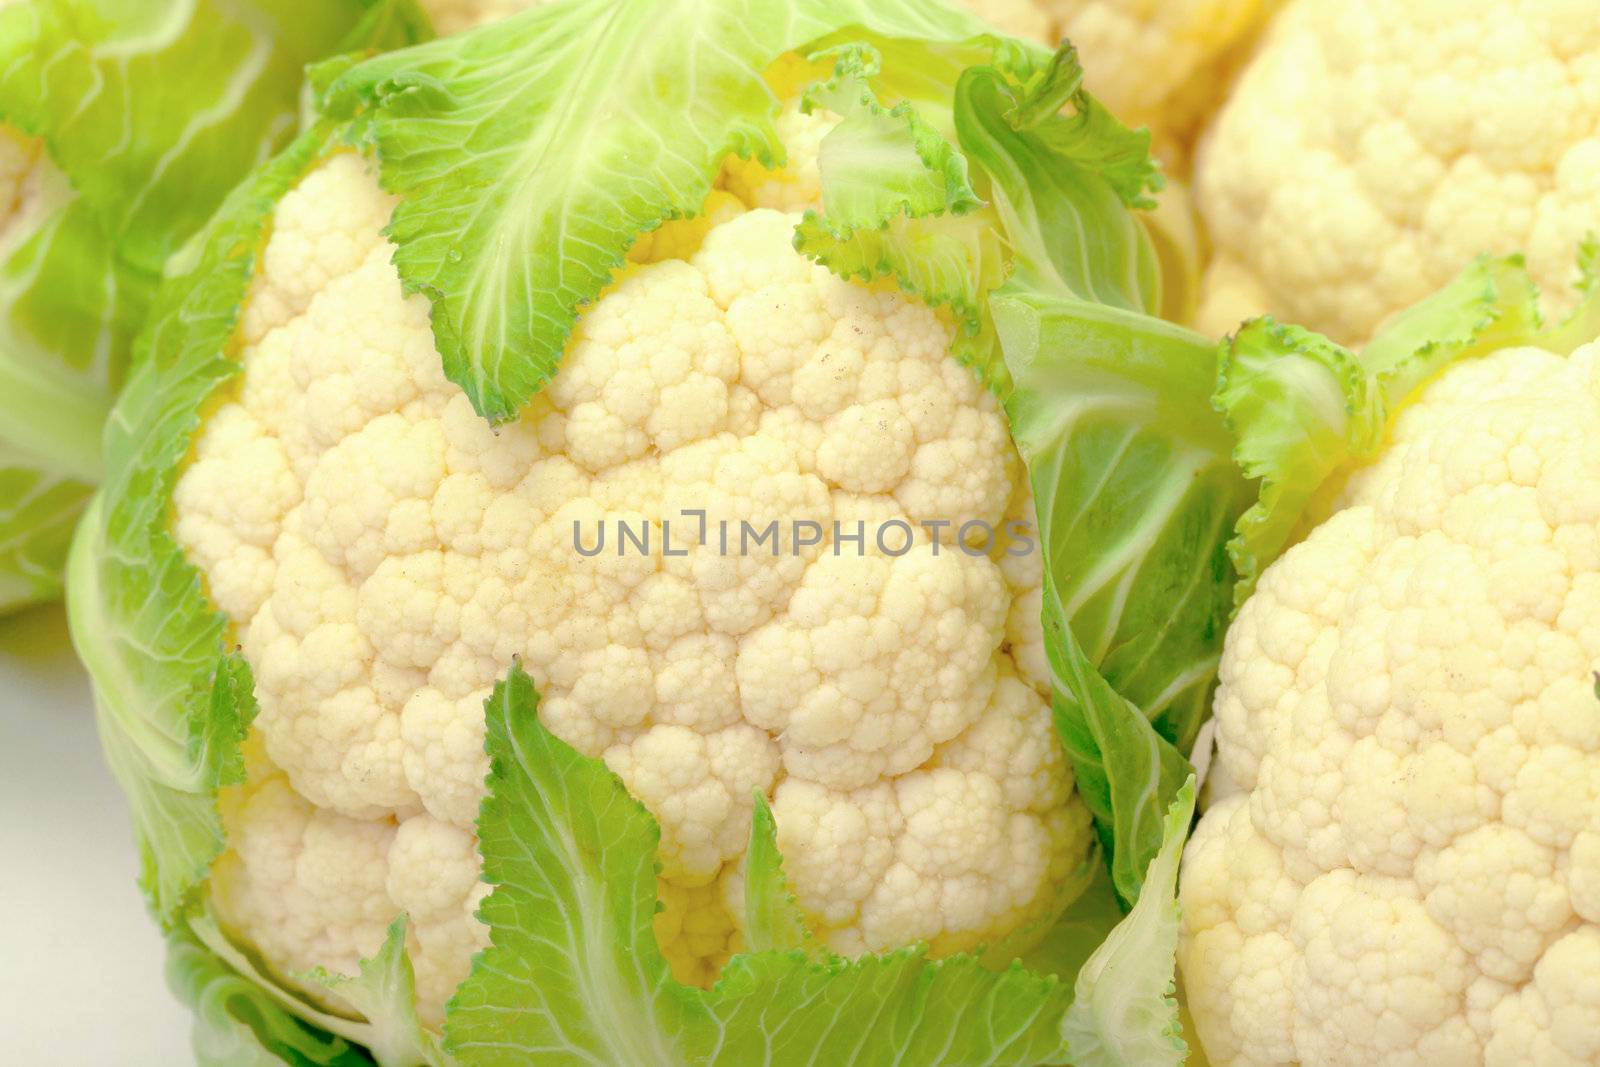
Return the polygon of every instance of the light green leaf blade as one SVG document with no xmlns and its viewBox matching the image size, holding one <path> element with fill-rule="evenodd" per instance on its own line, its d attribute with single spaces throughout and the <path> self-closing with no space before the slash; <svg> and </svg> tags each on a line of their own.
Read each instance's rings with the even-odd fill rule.
<svg viewBox="0 0 1600 1067">
<path fill-rule="evenodd" d="M 1484 257 L 1475 260 L 1444 288 L 1394 316 L 1360 353 L 1357 360 L 1365 373 L 1378 382 L 1388 413 L 1455 360 L 1530 341 L 1540 331 L 1537 290 L 1521 257 Z"/>
<path fill-rule="evenodd" d="M 349 1042 L 302 1022 L 275 1000 L 261 984 L 235 969 L 185 925 L 169 934 L 166 970 L 167 983 L 176 997 L 194 1012 L 191 1040 L 197 1067 L 357 1067 L 372 1062 Z"/>
<path fill-rule="evenodd" d="M 924 167 L 924 196 L 888 198 L 865 207 L 860 197 L 839 212 L 827 206 L 830 187 L 856 188 L 846 168 L 821 166 L 826 211 L 809 214 L 798 229 L 796 246 L 841 276 L 867 279 L 890 277 L 931 304 L 949 308 L 962 329 L 954 351 L 1002 396 L 1009 389 L 1006 366 L 996 353 L 987 297 L 1004 283 L 1017 291 L 1090 301 L 1143 312 L 1157 308 L 1160 298 L 1158 259 L 1146 232 L 1129 210 L 1160 182 L 1148 155 L 1148 135 L 1121 128 L 1082 87 L 1082 70 L 1070 45 L 1050 57 L 1005 41 L 989 40 L 990 54 L 968 57 L 964 63 L 889 62 L 882 77 L 868 79 L 875 91 L 890 99 L 903 92 L 930 115 L 944 115 L 968 162 L 970 185 L 988 206 L 978 211 L 965 183 L 955 186 L 939 165 Z M 940 187 L 947 193 L 942 204 L 931 193 Z M 938 161 L 931 150 L 919 155 Z"/>
<path fill-rule="evenodd" d="M 878 53 L 868 44 L 855 44 L 813 56 L 814 61 L 833 56 L 836 65 L 832 78 L 808 88 L 803 97 L 805 110 L 825 109 L 840 115 L 840 120 L 824 137 L 819 147 L 818 167 L 822 177 L 823 204 L 820 219 L 831 232 L 843 239 L 858 229 L 880 229 L 896 217 L 916 218 L 941 214 L 966 214 L 981 205 L 968 180 L 966 160 L 920 112 L 910 99 L 885 106 L 871 82 L 882 68 Z"/>
<path fill-rule="evenodd" d="M 968 956 L 929 962 L 919 948 L 826 963 L 808 963 L 798 953 L 735 956 L 705 1003 L 709 1018 L 695 1029 L 690 1063 L 734 1067 L 786 1067 L 799 1064 L 893 1064 L 905 1067 L 980 1067 L 986 1065 L 1057 1064 L 1065 1051 L 1059 1029 L 1071 995 L 1064 983 L 1027 972 L 1018 965 L 996 974 Z"/>
<path fill-rule="evenodd" d="M 0 612 L 51 598 L 60 591 L 63 565 L 80 512 L 92 491 L 90 487 L 73 479 L 47 473 L 7 455 L 0 443 Z"/>
<path fill-rule="evenodd" d="M 438 1036 L 423 1028 L 417 1012 L 414 972 L 406 946 L 406 918 L 400 915 L 389 925 L 383 946 L 375 957 L 361 961 L 358 976 L 335 975 L 319 967 L 306 976 L 307 980 L 330 991 L 364 1018 L 363 1045 L 381 1067 L 444 1067 L 448 1062 Z"/>
<path fill-rule="evenodd" d="M 1148 859 L 1160 849 L 1162 811 L 1192 771 L 1182 752 L 1158 732 L 1142 711 L 1120 694 L 1088 660 L 1074 634 L 1055 584 L 1054 572 L 1047 567 L 1044 578 L 1043 601 L 1045 644 L 1054 679 L 1053 714 L 1058 733 L 1074 769 L 1078 791 L 1094 815 L 1101 840 L 1110 852 L 1112 882 L 1124 902 L 1138 898 Z"/>
<path fill-rule="evenodd" d="M 103 473 L 99 444 L 117 376 L 113 373 L 125 362 L 138 310 L 151 288 L 119 265 L 100 225 L 84 201 L 75 199 L 58 173 L 41 180 L 58 188 L 39 209 L 43 216 L 35 229 L 12 242 L 0 241 L 0 612 L 53 598 L 60 593 L 64 563 L 78 516 Z"/>
<path fill-rule="evenodd" d="M 537 718 L 538 696 L 530 679 L 516 667 L 486 703 L 486 729 L 491 771 L 478 825 L 484 880 L 495 887 L 478 912 L 491 929 L 491 946 L 479 955 L 446 1010 L 445 1046 L 464 1065 L 521 1064 L 539 1056 L 549 1063 L 631 1064 L 640 1067 L 685 1063 L 684 1036 L 700 1010 L 694 992 L 674 983 L 651 930 L 656 904 L 657 825 L 605 765 L 582 756 L 543 729 Z"/>
<path fill-rule="evenodd" d="M 1215 371 L 1215 345 L 1198 335 L 1139 313 L 1078 301 L 1022 293 L 1010 286 L 992 302 L 1000 343 L 1015 386 L 1004 400 L 1015 440 L 1030 472 L 1045 570 L 1044 620 L 1046 646 L 1056 681 L 1056 718 L 1083 797 L 1097 820 L 1119 894 L 1134 901 L 1144 870 L 1161 844 L 1161 816 L 1189 772 L 1184 756 L 1205 716 L 1231 603 L 1227 544 L 1254 491 L 1232 462 L 1233 440 L 1209 402 Z"/>
<path fill-rule="evenodd" d="M 744 888 L 744 941 L 748 952 L 804 950 L 816 955 L 821 953 L 820 946 L 811 937 L 803 917 L 787 884 L 777 843 L 775 820 L 766 797 L 757 792 L 752 813 L 752 825 L 749 846 L 745 855 Z"/>
<path fill-rule="evenodd" d="M 984 210 L 971 185 L 965 157 L 954 147 L 953 102 L 955 86 L 969 63 L 995 61 L 998 55 L 1028 57 L 988 40 L 960 53 L 898 47 L 886 42 L 888 69 L 883 69 L 876 46 L 861 45 L 840 50 L 834 78 L 807 91 L 807 100 L 837 111 L 843 119 L 821 142 L 818 163 L 823 195 L 822 211 L 808 211 L 796 230 L 796 248 L 842 277 L 870 282 L 887 276 L 932 306 L 949 308 L 960 327 L 956 354 L 987 378 L 991 373 L 991 340 L 983 304 L 987 293 L 1004 280 L 1005 257 L 993 214 Z"/>
<path fill-rule="evenodd" d="M 383 185 L 405 198 L 392 221 L 397 266 L 409 291 L 426 292 L 433 304 L 433 327 L 447 375 L 464 389 L 480 413 L 496 422 L 510 419 L 555 370 L 580 307 L 599 295 L 639 234 L 699 210 L 724 159 L 732 153 L 775 163 L 783 154 L 773 125 L 778 104 L 761 75 L 781 55 L 852 25 L 883 36 L 957 42 L 983 33 L 980 21 L 943 4 L 898 0 L 575 0 L 526 12 L 505 22 L 362 64 L 340 76 L 326 96 L 331 117 L 354 118 L 379 155 Z"/>
<path fill-rule="evenodd" d="M 1158 260 L 1148 235 L 1129 208 L 1154 205 L 1145 194 L 1160 189 L 1161 179 L 1149 155 L 1149 131 L 1132 131 L 1121 125 L 1083 87 L 1083 70 L 1072 47 L 1064 46 L 1044 64 L 973 66 L 963 73 L 957 88 L 955 124 L 960 144 L 974 167 L 979 195 L 990 201 L 1009 245 L 1008 287 L 1020 293 L 1085 301 L 1154 315 L 1162 304 Z"/>
<path fill-rule="evenodd" d="M 224 845 L 215 791 L 240 777 L 239 745 L 256 711 L 246 666 L 239 656 L 218 658 L 223 626 L 201 600 L 197 578 L 176 547 L 163 539 L 140 539 L 151 555 L 138 570 L 112 575 L 102 565 L 107 549 L 104 501 L 96 496 L 79 527 L 69 565 L 69 619 L 74 645 L 93 677 L 97 725 L 107 763 L 128 796 L 140 850 L 140 881 L 162 922 L 172 923 Z"/>
<path fill-rule="evenodd" d="M 1194 813 L 1195 789 L 1192 776 L 1181 788 L 1163 819 L 1161 847 L 1150 863 L 1137 904 L 1082 967 L 1076 979 L 1074 1001 L 1063 1026 L 1073 1067 L 1181 1067 L 1187 1057 L 1187 1048 L 1181 1036 L 1177 1003 L 1173 995 L 1179 919 L 1176 889 L 1182 851 Z"/>
<path fill-rule="evenodd" d="M 1003 278 L 1004 262 L 992 215 L 972 213 L 983 205 L 971 187 L 965 158 L 923 112 L 949 122 L 954 86 L 967 62 L 991 60 L 997 45 L 960 54 L 890 47 L 890 70 L 883 70 L 876 47 L 860 43 L 820 53 L 815 58 L 837 57 L 834 77 L 805 91 L 806 107 L 825 106 L 842 117 L 818 147 L 823 209 L 807 211 L 796 232 L 796 247 L 841 277 L 870 281 L 889 276 L 931 305 L 950 308 L 962 329 L 957 354 L 981 367 L 976 339 L 984 332 L 982 297 Z"/>
<path fill-rule="evenodd" d="M 843 237 L 830 231 L 820 216 L 810 212 L 797 226 L 796 246 L 842 278 L 869 281 L 891 276 L 907 292 L 917 295 L 932 306 L 950 308 L 962 330 L 956 341 L 956 355 L 990 382 L 1004 369 L 993 358 L 993 338 L 983 308 L 985 295 L 1003 281 L 1005 264 L 1000 235 L 987 215 L 892 218 L 880 229 L 860 228 Z"/>
<path fill-rule="evenodd" d="M 101 429 L 168 258 L 203 224 L 231 187 L 293 135 L 303 65 L 346 42 L 365 9 L 360 0 L 338 0 L 306 6 L 293 0 L 33 0 L 0 10 L 0 120 L 44 141 L 49 161 L 37 170 L 42 194 L 0 240 L 0 611 L 58 595 L 72 527 L 101 474 Z"/>
<path fill-rule="evenodd" d="M 1580 244 L 1578 258 L 1578 288 L 1580 296 L 1578 304 L 1567 320 L 1552 327 L 1540 339 L 1540 344 L 1556 352 L 1569 353 L 1600 338 L 1600 235 L 1591 234 Z"/>
<path fill-rule="evenodd" d="M 361 961 L 358 975 L 337 975 L 318 969 L 290 980 L 270 970 L 254 951 L 231 940 L 214 913 L 208 896 L 187 910 L 169 934 L 169 974 L 178 955 L 209 973 L 226 977 L 230 997 L 212 1004 L 209 1011 L 174 981 L 174 991 L 201 1014 L 193 1037 L 203 1063 L 231 1064 L 221 1052 L 209 1059 L 203 1051 L 212 1044 L 252 1063 L 249 1053 L 268 1049 L 264 1064 L 281 1062 L 314 1065 L 376 1064 L 380 1067 L 454 1067 L 435 1033 L 423 1029 L 417 1019 L 413 973 L 407 952 L 404 916 L 391 922 L 385 941 L 373 958 Z M 320 986 L 343 1002 L 337 1014 L 310 1000 L 306 988 Z M 294 1040 L 285 1047 L 285 1035 Z"/>
<path fill-rule="evenodd" d="M 69 618 L 75 647 L 94 680 L 101 739 L 109 764 L 129 796 L 142 859 L 142 882 L 162 923 L 175 924 L 223 844 L 216 790 L 238 776 L 238 743 L 253 713 L 247 667 L 237 656 L 223 656 L 224 618 L 206 601 L 198 574 L 167 531 L 173 485 L 207 399 L 239 369 L 226 353 L 272 210 L 281 196 L 325 150 L 329 134 L 318 130 L 304 137 L 232 194 L 205 233 L 188 272 L 165 288 L 144 341 L 150 356 L 140 361 L 107 425 L 107 480 L 79 526 L 69 565 Z"/>
<path fill-rule="evenodd" d="M 375 55 L 434 39 L 435 35 L 430 19 L 418 0 L 363 0 L 367 11 L 339 43 L 333 56 L 311 64 L 306 71 L 301 104 L 301 124 L 304 129 L 314 126 L 318 120 L 323 96 L 338 78 L 354 66 Z"/>
<path fill-rule="evenodd" d="M 1236 460 L 1247 475 L 1260 481 L 1260 499 L 1242 519 L 1230 551 L 1240 578 L 1234 596 L 1242 604 L 1262 571 L 1291 543 L 1319 489 L 1339 472 L 1376 454 L 1390 419 L 1427 383 L 1455 362 L 1527 343 L 1566 353 L 1582 342 L 1583 323 L 1600 301 L 1592 293 L 1570 322 L 1547 331 L 1539 317 L 1537 291 L 1520 256 L 1478 258 L 1445 288 L 1396 316 L 1358 355 L 1310 331 L 1264 318 L 1247 323 L 1226 343 L 1214 402 L 1238 440 Z"/>
<path fill-rule="evenodd" d="M 1350 352 L 1313 332 L 1265 318 L 1246 323 L 1225 345 L 1215 402 L 1237 439 L 1236 459 L 1243 472 L 1260 483 L 1260 498 L 1240 520 L 1229 551 L 1240 579 L 1235 588 L 1236 604 L 1246 600 L 1262 570 L 1286 547 L 1312 495 L 1341 463 L 1376 449 L 1384 425 L 1382 394 Z"/>
<path fill-rule="evenodd" d="M 251 0 L 243 4 L 206 0 L 38 0 L 26 7 L 38 20 L 31 64 L 6 67 L 0 88 L 7 118 L 44 139 L 55 161 L 102 222 L 121 259 L 150 279 L 159 279 L 168 254 L 204 224 L 231 187 L 294 135 L 304 66 L 338 49 L 368 10 L 362 0 L 341 0 L 309 5 L 290 0 Z"/>
<path fill-rule="evenodd" d="M 493 939 L 447 1008 L 446 1046 L 462 1065 L 548 1063 L 656 1065 L 770 1065 L 895 1062 L 910 1067 L 1052 1063 L 1062 1051 L 1059 1029 L 1068 998 L 1065 985 L 1015 967 L 996 974 L 969 957 L 929 962 L 919 947 L 855 960 L 809 959 L 803 951 L 769 951 L 736 956 L 711 992 L 675 983 L 654 939 L 658 828 L 603 763 L 583 757 L 545 731 L 537 719 L 537 693 L 528 677 L 515 667 L 486 704 L 491 789 L 478 822 L 485 879 L 496 887 L 479 910 Z"/>
</svg>

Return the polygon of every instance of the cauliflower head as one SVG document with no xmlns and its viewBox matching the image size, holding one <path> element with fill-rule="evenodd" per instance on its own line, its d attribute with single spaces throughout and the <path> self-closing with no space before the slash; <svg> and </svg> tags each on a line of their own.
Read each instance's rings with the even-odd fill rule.
<svg viewBox="0 0 1600 1067">
<path fill-rule="evenodd" d="M 1380 457 L 1348 478 L 1331 516 L 1267 570 L 1228 634 L 1215 704 L 1218 746 L 1210 805 L 1187 849 L 1183 867 L 1180 963 L 1191 1010 L 1210 1062 L 1223 1065 L 1486 1063 L 1576 1065 L 1600 1061 L 1600 668 L 1600 342 L 1565 358 L 1536 347 L 1508 348 L 1449 369 L 1396 417 Z"/>
<path fill-rule="evenodd" d="M 1232 76 L 1281 0 L 961 0 L 965 5 L 1006 32 L 1052 44 L 1067 38 L 1079 49 L 1091 89 L 1125 122 L 1150 127 L 1167 154 L 1181 157 L 1204 121 L 1222 102 Z"/>
<path fill-rule="evenodd" d="M 896 288 L 844 282 L 791 247 L 798 210 L 816 200 L 814 147 L 830 119 L 790 107 L 779 122 L 792 162 L 781 174 L 735 161 L 698 220 L 669 224 L 635 249 L 634 262 L 580 319 L 559 372 L 516 422 L 493 429 L 442 371 L 422 295 L 404 296 L 382 230 L 394 206 L 361 156 L 336 154 L 282 200 L 235 340 L 243 376 L 206 419 L 175 491 L 174 532 L 236 630 L 259 700 L 248 783 L 224 796 L 228 846 L 211 882 L 218 913 L 282 972 L 353 969 L 376 951 L 393 916 L 406 912 L 424 1017 L 434 1021 L 488 932 L 472 915 L 483 894 L 473 833 L 486 774 L 483 701 L 514 660 L 539 684 L 545 726 L 584 754 L 603 758 L 662 825 L 658 935 L 680 979 L 705 984 L 740 941 L 738 897 L 754 792 L 770 797 L 790 881 L 818 938 L 842 954 L 927 942 L 940 955 L 992 942 L 1047 914 L 1090 849 L 1090 825 L 1051 722 L 1039 627 L 1039 561 L 959 541 L 962 521 L 999 528 L 1031 503 L 1002 411 L 972 373 L 951 358 L 949 322 Z M 777 547 L 737 548 L 743 522 L 758 530 L 778 519 Z M 676 543 L 619 552 L 622 526 Z"/>
<path fill-rule="evenodd" d="M 1076 56 L 998 42 L 972 14 L 922 0 L 723 3 L 590 0 L 338 67 L 304 133 L 236 190 L 162 290 L 140 359 L 107 427 L 108 473 L 73 541 L 70 622 L 92 677 L 107 760 L 129 795 L 152 909 L 167 933 L 173 987 L 194 1006 L 200 1055 L 343 1062 L 354 1047 L 389 1065 L 556 1057 L 666 1067 L 771 1062 L 1058 1063 L 1077 1046 L 1147 1045 L 1174 1064 L 1175 875 L 1190 794 L 1180 748 L 1198 727 L 1231 596 L 1212 576 L 1232 517 L 1250 505 L 1213 392 L 1215 342 L 1162 321 L 1164 265 L 1136 210 L 1160 182 L 1145 135 L 1117 123 L 1084 88 Z M 1090 829 L 1130 805 L 1171 818 Z M 1108 740 L 1087 752 L 1062 739 L 1104 726 Z"/>
<path fill-rule="evenodd" d="M 1575 242 L 1600 227 L 1600 19 L 1584 0 L 1463 0 L 1390 3 L 1383 0 L 1297 0 L 1279 15 L 1197 152 L 1195 196 L 1215 247 L 1198 321 L 1207 332 L 1231 331 L 1246 317 L 1266 312 L 1317 330 L 1345 344 L 1363 344 L 1388 316 L 1434 291 L 1480 253 L 1525 252 L 1533 276 L 1547 294 L 1567 293 Z M 1547 311 L 1566 310 L 1556 297 Z"/>
</svg>

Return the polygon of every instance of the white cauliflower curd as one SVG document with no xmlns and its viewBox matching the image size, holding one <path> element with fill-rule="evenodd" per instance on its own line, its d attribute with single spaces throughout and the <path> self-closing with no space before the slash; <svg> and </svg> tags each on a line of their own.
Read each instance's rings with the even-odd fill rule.
<svg viewBox="0 0 1600 1067">
<path fill-rule="evenodd" d="M 207 417 L 176 491 L 175 533 L 237 631 L 259 698 L 248 784 L 223 795 L 229 845 L 211 883 L 219 915 L 282 973 L 318 966 L 348 973 L 379 948 L 390 919 L 405 912 L 424 1017 L 433 1023 L 488 933 L 472 915 L 483 894 L 473 833 L 485 776 L 483 701 L 516 659 L 538 683 L 544 725 L 586 755 L 603 758 L 662 825 L 659 936 L 679 978 L 704 984 L 739 941 L 737 900 L 754 791 L 770 796 L 787 873 L 804 911 L 825 944 L 846 954 L 928 941 L 937 955 L 991 943 L 1047 914 L 1090 848 L 1091 828 L 1052 726 L 1039 641 L 1039 559 L 957 542 L 957 526 L 976 519 L 999 531 L 1029 505 L 1021 466 L 998 403 L 949 353 L 950 324 L 889 287 L 848 284 L 792 250 L 795 211 L 817 199 L 813 152 L 823 121 L 789 108 L 780 123 L 794 164 L 779 176 L 735 163 L 699 221 L 672 224 L 642 241 L 629 268 L 581 317 L 559 373 L 514 423 L 492 429 L 442 372 L 424 296 L 404 297 L 382 229 L 393 206 L 360 156 L 334 155 L 282 200 L 234 343 L 244 374 Z M 721 521 L 780 524 L 779 549 L 720 550 Z M 652 551 L 581 553 L 619 522 L 654 530 Z M 909 551 L 897 526 L 880 549 L 873 532 L 898 519 L 915 529 Z M 863 522 L 866 546 L 835 540 L 835 522 L 849 535 Z M 794 520 L 815 522 L 821 542 L 797 534 Z M 661 552 L 662 519 L 672 523 L 673 555 Z M 923 520 L 951 520 L 931 538 Z"/>
<path fill-rule="evenodd" d="M 1276 19 L 1197 152 L 1194 193 L 1215 247 L 1198 322 L 1206 332 L 1233 331 L 1243 319 L 1268 311 L 1354 346 L 1368 340 L 1388 316 L 1441 287 L 1479 253 L 1524 252 L 1535 281 L 1554 298 L 1570 292 L 1574 246 L 1588 233 L 1600 231 L 1600 8 L 1586 0 L 1294 0 Z M 1552 299 L 1552 314 L 1566 309 Z"/>
<path fill-rule="evenodd" d="M 1218 746 L 1211 805 L 1186 851 L 1181 892 L 1184 926 L 1180 960 L 1190 1008 L 1210 1062 L 1220 1065 L 1579 1065 L 1600 1063 L 1600 565 L 1600 342 L 1565 359 L 1535 348 L 1511 349 L 1449 369 L 1396 418 L 1381 458 L 1351 476 L 1333 514 L 1268 570 L 1228 634 L 1215 704 Z"/>
</svg>

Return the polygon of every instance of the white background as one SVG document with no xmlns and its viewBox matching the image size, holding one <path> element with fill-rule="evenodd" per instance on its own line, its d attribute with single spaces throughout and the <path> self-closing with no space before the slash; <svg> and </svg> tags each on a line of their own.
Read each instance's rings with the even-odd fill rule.
<svg viewBox="0 0 1600 1067">
<path fill-rule="evenodd" d="M 73 657 L 60 609 L 43 609 L 0 620 L 0 1005 L 0 1063 L 57 1067 L 183 1067 L 193 1062 L 188 1043 L 188 1014 L 165 988 L 162 943 L 136 886 L 137 858 L 125 802 L 104 764 L 95 731 L 87 679 Z"/>
</svg>

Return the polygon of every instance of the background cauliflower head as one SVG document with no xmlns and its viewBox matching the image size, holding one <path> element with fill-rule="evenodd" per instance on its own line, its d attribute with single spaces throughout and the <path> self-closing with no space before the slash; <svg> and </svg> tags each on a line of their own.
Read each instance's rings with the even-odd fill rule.
<svg viewBox="0 0 1600 1067">
<path fill-rule="evenodd" d="M 1332 516 L 1268 570 L 1228 634 L 1216 702 L 1218 750 L 1213 801 L 1186 852 L 1181 893 L 1185 928 L 1179 959 L 1198 1032 L 1212 1063 L 1245 1065 L 1386 1063 L 1591 1064 L 1600 1060 L 1600 712 L 1595 670 L 1600 667 L 1600 343 L 1564 358 L 1538 348 L 1511 348 L 1448 370 L 1397 417 L 1380 459 L 1352 475 Z"/>
<path fill-rule="evenodd" d="M 736 914 L 754 791 L 772 798 L 779 842 L 800 904 L 824 943 L 846 954 L 927 941 L 941 954 L 993 941 L 1046 914 L 1090 847 L 1090 829 L 1051 723 L 1039 646 L 1038 560 L 958 543 L 957 527 L 972 518 L 998 529 L 1029 505 L 1020 463 L 997 402 L 949 353 L 951 326 L 895 289 L 846 283 L 792 249 L 796 209 L 817 199 L 813 146 L 825 121 L 789 107 L 779 125 L 794 162 L 780 175 L 735 163 L 698 221 L 671 224 L 636 247 L 633 264 L 580 319 L 559 373 L 516 422 L 493 430 L 442 372 L 423 296 L 404 297 L 382 229 L 393 206 L 360 156 L 335 155 L 283 199 L 235 340 L 244 374 L 204 423 L 176 490 L 175 533 L 236 628 L 259 699 L 248 784 L 224 796 L 228 850 L 212 879 L 218 912 L 282 972 L 319 965 L 348 973 L 379 947 L 389 920 L 406 912 L 424 1016 L 435 1021 L 487 932 L 471 915 L 482 896 L 473 831 L 485 775 L 483 700 L 516 659 L 539 684 L 544 725 L 584 754 L 603 758 L 662 825 L 659 936 L 680 978 L 704 983 L 739 942 Z M 660 537 L 665 517 L 677 551 L 579 553 L 622 522 Z M 779 547 L 737 548 L 741 520 L 759 529 L 779 519 Z M 865 549 L 834 543 L 834 524 L 867 530 Z M 873 533 L 896 520 L 917 530 L 908 551 L 896 526 L 881 550 Z M 823 542 L 795 536 L 794 520 L 814 522 Z M 736 544 L 723 553 L 718 530 L 726 520 Z M 949 519 L 934 539 L 917 524 Z"/>
<path fill-rule="evenodd" d="M 1533 277 L 1549 295 L 1569 292 L 1575 243 L 1600 228 L 1600 20 L 1587 0 L 1296 0 L 1277 17 L 1198 152 L 1194 193 L 1216 249 L 1200 313 L 1200 327 L 1219 334 L 1264 311 L 1318 330 L 1345 344 L 1363 344 L 1389 315 L 1439 288 L 1479 253 L 1525 252 Z M 1549 311 L 1566 310 L 1556 298 Z"/>
</svg>

